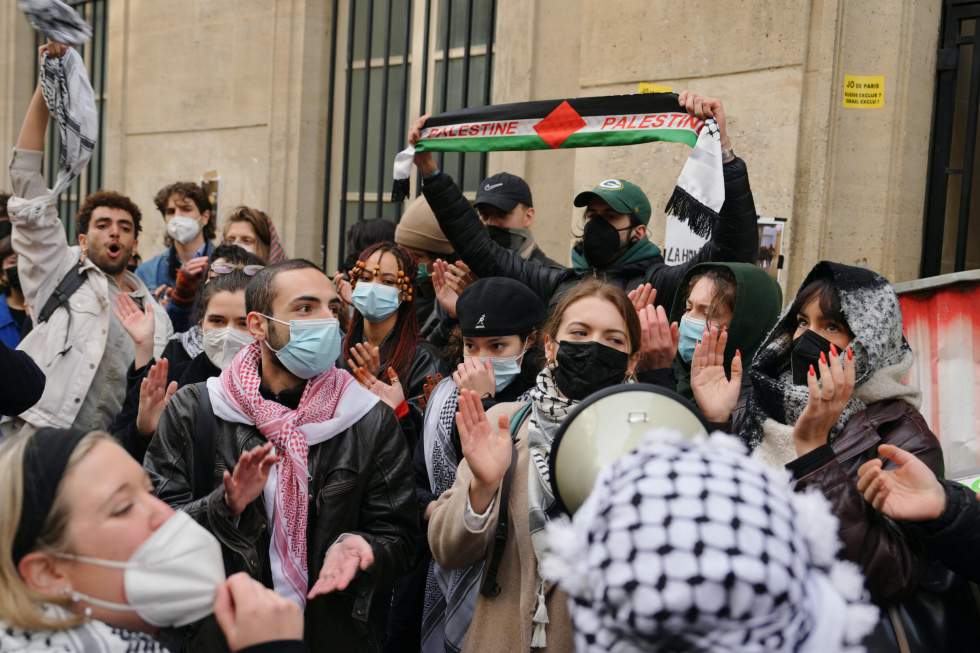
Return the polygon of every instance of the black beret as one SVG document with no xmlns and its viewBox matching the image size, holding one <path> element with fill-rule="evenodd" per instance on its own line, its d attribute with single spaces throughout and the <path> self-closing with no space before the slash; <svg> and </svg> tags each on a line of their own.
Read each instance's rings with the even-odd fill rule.
<svg viewBox="0 0 980 653">
<path fill-rule="evenodd" d="M 465 289 L 458 299 L 457 306 L 458 319 L 463 337 L 488 337 L 524 334 L 536 329 L 544 322 L 546 315 L 544 303 L 532 290 L 522 283 L 513 279 L 501 277 L 481 278 Z"/>
</svg>

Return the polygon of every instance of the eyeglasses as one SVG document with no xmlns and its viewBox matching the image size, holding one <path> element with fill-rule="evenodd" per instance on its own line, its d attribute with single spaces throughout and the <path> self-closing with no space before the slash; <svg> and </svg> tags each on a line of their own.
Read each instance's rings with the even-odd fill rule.
<svg viewBox="0 0 980 653">
<path fill-rule="evenodd" d="M 254 276 L 266 266 L 260 265 L 237 265 L 221 262 L 211 264 L 210 271 L 218 275 L 227 274 L 236 271 L 240 271 L 250 277 Z"/>
</svg>

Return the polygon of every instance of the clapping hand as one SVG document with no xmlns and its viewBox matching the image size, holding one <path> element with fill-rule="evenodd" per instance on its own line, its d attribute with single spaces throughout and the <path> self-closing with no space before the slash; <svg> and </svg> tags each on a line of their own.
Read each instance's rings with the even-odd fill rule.
<svg viewBox="0 0 980 653">
<path fill-rule="evenodd" d="M 885 470 L 881 458 L 875 458 L 865 463 L 859 468 L 857 489 L 874 508 L 892 519 L 903 521 L 921 521 L 939 518 L 944 512 L 946 504 L 946 491 L 930 468 L 913 454 L 893 445 L 884 444 L 878 447 L 879 455 L 898 465 L 895 469 Z"/>
<path fill-rule="evenodd" d="M 629 292 L 627 295 L 635 310 L 639 314 L 641 310 L 654 303 L 657 295 L 657 290 L 649 283 L 644 283 Z"/>
<path fill-rule="evenodd" d="M 727 376 L 724 367 L 724 357 L 729 331 L 712 327 L 705 330 L 701 341 L 697 343 L 691 363 L 690 378 L 692 392 L 699 407 L 709 422 L 720 423 L 728 421 L 737 404 L 741 389 L 742 373 L 742 361 L 740 351 L 736 351 L 731 363 L 731 379 Z"/>
<path fill-rule="evenodd" d="M 378 397 L 386 404 L 394 410 L 405 402 L 405 394 L 397 374 L 393 368 L 389 367 L 387 373 L 390 384 L 382 381 L 362 367 L 352 368 L 352 374 L 359 383 Z"/>
<path fill-rule="evenodd" d="M 637 367 L 638 371 L 646 371 L 666 368 L 670 367 L 676 354 L 679 341 L 679 328 L 677 323 L 670 324 L 664 307 L 647 304 L 644 308 L 640 309 L 638 313 L 641 329 L 641 346 L 637 353 L 638 357 Z"/>
<path fill-rule="evenodd" d="M 140 309 L 128 294 L 121 292 L 116 295 L 114 313 L 116 317 L 133 341 L 135 350 L 134 369 L 140 369 L 146 365 L 153 356 L 154 335 L 155 331 L 154 312 L 150 301 L 144 302 L 144 309 Z"/>
<path fill-rule="evenodd" d="M 358 570 L 367 570 L 374 562 L 374 554 L 371 546 L 361 535 L 351 534 L 344 535 L 328 549 L 318 579 L 307 595 L 307 599 L 311 600 L 318 596 L 346 589 L 356 574 Z"/>
<path fill-rule="evenodd" d="M 379 347 L 366 343 L 358 343 L 350 349 L 351 358 L 348 359 L 348 365 L 350 369 L 361 368 L 372 375 L 377 375 L 381 370 L 380 351 Z"/>
<path fill-rule="evenodd" d="M 234 516 L 240 515 L 250 503 L 260 496 L 264 488 L 271 469 L 281 459 L 271 451 L 273 447 L 271 441 L 243 453 L 236 464 L 232 473 L 224 471 L 223 480 L 225 501 Z"/>
<path fill-rule="evenodd" d="M 456 305 L 459 295 L 456 291 L 454 285 L 450 284 L 448 278 L 450 265 L 445 261 L 441 259 L 437 259 L 433 264 L 432 269 L 432 281 L 437 300 L 442 307 L 451 318 L 457 319 Z"/>
<path fill-rule="evenodd" d="M 156 430 L 161 415 L 167 403 L 178 388 L 176 380 L 167 384 L 169 361 L 164 358 L 153 364 L 141 382 L 140 387 L 139 405 L 136 423 L 137 432 L 146 437 L 152 437 Z"/>
<path fill-rule="evenodd" d="M 459 432 L 462 451 L 473 475 L 473 479 L 469 489 L 470 502 L 474 511 L 481 513 L 489 506 L 511 462 L 512 448 L 508 417 L 504 414 L 498 417 L 496 428 L 492 427 L 485 413 L 479 396 L 475 392 L 463 389 L 459 394 L 456 422 Z"/>
</svg>

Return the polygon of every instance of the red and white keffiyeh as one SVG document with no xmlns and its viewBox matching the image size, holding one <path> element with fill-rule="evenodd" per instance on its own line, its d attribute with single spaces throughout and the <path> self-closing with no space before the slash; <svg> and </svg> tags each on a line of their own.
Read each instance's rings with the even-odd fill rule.
<svg viewBox="0 0 980 653">
<path fill-rule="evenodd" d="M 333 368 L 309 380 L 296 410 L 263 398 L 259 391 L 261 380 L 259 369 L 261 357 L 260 343 L 256 342 L 242 350 L 216 380 L 209 381 L 209 394 L 218 417 L 251 423 L 273 444 L 281 460 L 276 466 L 276 483 L 271 548 L 282 567 L 281 572 L 297 597 L 306 597 L 308 586 L 307 543 L 308 499 L 308 455 L 310 440 L 308 426 L 333 422 L 340 403 L 349 387 L 359 404 L 343 423 L 332 424 L 333 436 L 361 417 L 376 401 L 365 400 L 352 376 L 344 370 Z"/>
</svg>

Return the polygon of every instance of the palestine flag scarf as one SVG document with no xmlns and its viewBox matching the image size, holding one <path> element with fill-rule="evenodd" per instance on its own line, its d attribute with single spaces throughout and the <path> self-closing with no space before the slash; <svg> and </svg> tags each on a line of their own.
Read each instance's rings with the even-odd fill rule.
<svg viewBox="0 0 980 653">
<path fill-rule="evenodd" d="M 713 119 L 703 121 L 685 112 L 678 103 L 676 93 L 659 93 L 526 102 L 462 109 L 433 116 L 428 119 L 417 144 L 395 156 L 393 200 L 399 201 L 408 195 L 408 182 L 415 151 L 476 152 L 549 149 L 628 145 L 656 141 L 684 143 L 693 148 L 665 210 L 688 224 L 692 231 L 703 237 L 709 237 L 725 198 L 719 128 Z"/>
</svg>

